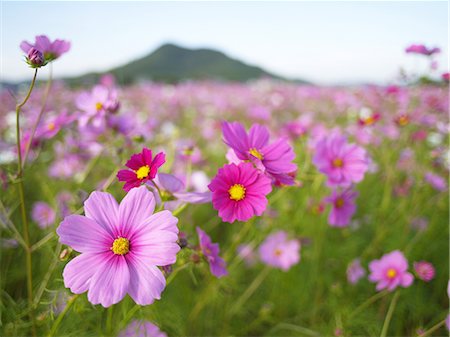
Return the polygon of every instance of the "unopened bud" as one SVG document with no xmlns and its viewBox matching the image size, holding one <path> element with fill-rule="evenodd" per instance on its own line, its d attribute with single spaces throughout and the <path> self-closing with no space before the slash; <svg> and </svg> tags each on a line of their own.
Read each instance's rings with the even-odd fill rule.
<svg viewBox="0 0 450 337">
<path fill-rule="evenodd" d="M 32 48 L 28 51 L 27 62 L 30 66 L 34 68 L 38 68 L 45 65 L 45 59 L 43 53 L 38 50 L 34 48 Z"/>
</svg>

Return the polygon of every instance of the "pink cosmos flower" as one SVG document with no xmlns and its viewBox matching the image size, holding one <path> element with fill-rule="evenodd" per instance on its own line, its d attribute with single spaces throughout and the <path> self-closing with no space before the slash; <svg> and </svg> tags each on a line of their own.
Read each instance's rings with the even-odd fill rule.
<svg viewBox="0 0 450 337">
<path fill-rule="evenodd" d="M 261 261 L 267 265 L 279 268 L 286 272 L 292 266 L 296 264 L 300 261 L 300 242 L 297 240 L 288 240 L 288 236 L 286 232 L 282 231 L 278 231 L 268 236 L 259 248 L 259 253 Z"/>
<path fill-rule="evenodd" d="M 115 112 L 118 108 L 119 104 L 117 98 L 117 91 L 101 85 L 97 85 L 89 92 L 82 92 L 76 99 L 76 105 L 82 112 L 79 117 L 79 123 L 81 127 L 84 127 L 91 121 L 93 127 L 100 128 L 105 122 L 104 117 L 107 112 Z"/>
<path fill-rule="evenodd" d="M 208 235 L 200 228 L 196 226 L 196 230 L 199 238 L 199 243 L 201 251 L 205 257 L 209 264 L 211 273 L 218 278 L 219 278 L 228 274 L 225 261 L 219 256 L 220 249 L 218 243 L 213 243 Z"/>
<path fill-rule="evenodd" d="M 37 223 L 39 227 L 43 229 L 48 227 L 50 226 L 55 222 L 56 214 L 52 207 L 46 203 L 44 202 L 37 202 L 33 205 L 32 214 L 32 219 Z"/>
<path fill-rule="evenodd" d="M 47 62 L 54 60 L 58 58 L 63 54 L 69 51 L 71 45 L 68 41 L 57 39 L 55 41 L 51 42 L 49 38 L 45 35 L 40 35 L 35 37 L 35 41 L 34 45 L 24 40 L 20 45 L 20 48 L 26 53 L 28 54 L 30 49 L 34 48 L 41 52 L 44 56 Z"/>
<path fill-rule="evenodd" d="M 128 192 L 134 187 L 138 187 L 142 184 L 155 178 L 158 168 L 165 163 L 165 154 L 162 152 L 158 153 L 153 159 L 152 155 L 152 151 L 146 148 L 143 148 L 142 152 L 137 154 L 133 154 L 129 160 L 127 161 L 126 166 L 132 170 L 120 170 L 117 175 L 118 181 L 125 181 L 125 185 L 123 187 L 124 190 Z"/>
<path fill-rule="evenodd" d="M 332 134 L 324 138 L 317 143 L 315 154 L 313 158 L 313 162 L 320 172 L 328 176 L 328 185 L 333 186 L 348 186 L 352 183 L 360 182 L 364 177 L 365 173 L 368 169 L 369 163 L 368 157 L 366 151 L 361 147 L 355 144 L 349 144 L 346 137 L 334 131 Z"/>
<path fill-rule="evenodd" d="M 356 284 L 361 278 L 365 276 L 366 272 L 364 268 L 361 265 L 360 259 L 358 258 L 359 259 L 355 259 L 348 265 L 347 270 L 347 278 L 348 282 L 352 284 Z"/>
<path fill-rule="evenodd" d="M 53 116 L 44 121 L 40 123 L 36 131 L 36 138 L 40 139 L 41 138 L 50 139 L 57 135 L 61 128 L 71 123 L 74 119 L 74 117 L 67 114 L 67 111 L 63 111 L 56 116 Z"/>
<path fill-rule="evenodd" d="M 440 52 L 441 51 L 440 48 L 436 47 L 432 48 L 428 48 L 424 45 L 420 44 L 413 44 L 411 45 L 405 49 L 406 53 L 412 53 L 419 54 L 427 56 L 431 56 L 432 55 Z"/>
<path fill-rule="evenodd" d="M 134 320 L 117 336 L 120 337 L 167 337 L 166 333 L 161 331 L 157 326 L 150 322 L 144 321 Z"/>
<path fill-rule="evenodd" d="M 243 125 L 237 122 L 222 122 L 222 129 L 224 142 L 233 150 L 240 161 L 251 161 L 259 169 L 274 179 L 274 180 L 286 185 L 294 185 L 294 179 L 290 173 L 297 171 L 297 165 L 291 162 L 295 159 L 295 152 L 283 137 L 274 142 L 269 145 L 269 132 L 266 127 L 256 124 L 251 127 L 247 133 Z"/>
<path fill-rule="evenodd" d="M 357 192 L 350 189 L 341 192 L 334 190 L 331 195 L 324 200 L 332 205 L 331 210 L 329 214 L 328 221 L 331 226 L 340 227 L 345 227 L 349 224 L 352 217 L 356 210 L 355 198 L 359 195 Z"/>
<path fill-rule="evenodd" d="M 447 185 L 447 181 L 443 178 L 442 177 L 431 172 L 427 172 L 424 177 L 424 180 L 434 188 L 435 190 L 440 191 L 446 191 L 448 186 Z"/>
<path fill-rule="evenodd" d="M 177 243 L 178 237 L 177 219 L 170 212 L 165 210 L 154 214 L 155 200 L 152 193 L 144 186 L 131 190 L 125 197 L 119 205 L 110 194 L 101 192 L 93 192 L 84 203 L 85 216 L 73 215 L 66 217 L 57 230 L 61 242 L 82 253 L 67 264 L 63 273 L 64 283 L 73 293 L 80 294 L 88 291 L 88 300 L 93 304 L 100 304 L 107 307 L 119 302 L 128 293 L 135 302 L 140 305 L 147 305 L 160 298 L 162 292 L 165 287 L 165 278 L 157 266 L 163 266 L 175 263 L 176 255 L 180 248 Z"/>
<path fill-rule="evenodd" d="M 212 193 L 212 200 L 213 206 L 218 212 L 223 221 L 232 223 L 236 220 L 241 221 L 246 221 L 255 215 L 260 216 L 266 209 L 268 202 L 266 195 L 271 192 L 271 180 L 254 168 L 251 163 L 242 163 L 238 165 L 232 164 L 224 165 L 218 172 L 216 176 L 208 186 Z"/>
<path fill-rule="evenodd" d="M 257 261 L 257 257 L 254 251 L 252 246 L 249 244 L 242 244 L 237 247 L 237 253 L 239 257 L 243 260 L 248 267 L 253 266 Z"/>
<path fill-rule="evenodd" d="M 388 254 L 386 254 L 379 260 L 373 260 L 369 265 L 369 269 L 371 273 L 369 276 L 369 281 L 377 283 L 376 290 L 379 291 L 387 288 L 390 291 L 394 290 L 396 287 L 401 286 L 405 288 L 410 286 L 413 281 L 413 275 L 407 271 L 408 267 L 408 262 L 401 251 L 396 250 Z"/>
<path fill-rule="evenodd" d="M 418 278 L 426 282 L 430 281 L 434 278 L 435 274 L 435 269 L 433 265 L 429 262 L 425 261 L 420 261 L 418 262 L 414 262 L 413 264 L 414 270 Z"/>
</svg>

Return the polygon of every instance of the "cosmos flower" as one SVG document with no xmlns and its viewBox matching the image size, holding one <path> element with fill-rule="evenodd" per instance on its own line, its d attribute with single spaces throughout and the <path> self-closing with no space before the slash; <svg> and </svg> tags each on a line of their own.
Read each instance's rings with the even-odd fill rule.
<svg viewBox="0 0 450 337">
<path fill-rule="evenodd" d="M 101 85 L 97 85 L 89 92 L 84 92 L 78 95 L 76 99 L 76 106 L 81 112 L 79 118 L 79 123 L 81 127 L 85 127 L 90 121 L 93 127 L 100 128 L 106 123 L 104 119 L 106 112 L 115 112 L 118 108 L 119 104 L 117 98 L 117 91 L 113 89 Z"/>
<path fill-rule="evenodd" d="M 219 256 L 220 251 L 219 244 L 215 243 L 212 243 L 211 238 L 200 228 L 196 226 L 196 230 L 199 238 L 199 244 L 201 251 L 209 264 L 211 273 L 218 278 L 219 278 L 228 274 L 225 261 Z"/>
<path fill-rule="evenodd" d="M 413 275 L 407 271 L 408 267 L 408 262 L 401 251 L 396 250 L 387 254 L 386 254 L 380 259 L 371 261 L 369 265 L 370 274 L 369 281 L 377 283 L 376 290 L 379 291 L 386 289 L 390 291 L 394 290 L 396 287 L 401 286 L 405 288 L 410 286 L 413 281 Z"/>
<path fill-rule="evenodd" d="M 247 133 L 243 125 L 237 122 L 222 122 L 223 140 L 229 147 L 233 149 L 238 159 L 242 161 L 251 161 L 259 169 L 274 179 L 274 180 L 286 185 L 294 185 L 294 179 L 290 173 L 297 171 L 297 165 L 291 162 L 295 159 L 295 152 L 283 137 L 270 144 L 269 143 L 269 132 L 266 127 L 256 124 L 251 127 Z"/>
<path fill-rule="evenodd" d="M 361 265 L 360 259 L 358 258 L 359 259 L 355 259 L 348 265 L 347 270 L 347 278 L 348 282 L 352 284 L 356 284 L 359 280 L 365 276 L 366 272 L 364 268 Z"/>
<path fill-rule="evenodd" d="M 285 272 L 300 261 L 300 242 L 297 240 L 288 240 L 288 234 L 284 231 L 278 231 L 268 236 L 264 241 L 259 248 L 259 253 L 261 261 L 267 265 L 282 269 Z"/>
<path fill-rule="evenodd" d="M 426 282 L 430 281 L 434 278 L 435 274 L 435 269 L 433 265 L 429 262 L 425 261 L 420 261 L 418 262 L 414 262 L 413 264 L 414 270 L 418 278 Z"/>
<path fill-rule="evenodd" d="M 159 187 L 159 192 L 156 189 L 153 184 L 147 183 L 148 185 L 153 191 L 158 204 L 161 204 L 160 192 L 164 200 L 164 206 L 166 209 L 173 210 L 184 203 L 199 204 L 211 202 L 211 193 L 209 190 L 204 192 L 187 191 L 184 183 L 173 174 L 159 173 L 155 176 L 154 183 Z"/>
<path fill-rule="evenodd" d="M 80 294 L 88 291 L 88 300 L 93 304 L 100 304 L 107 307 L 119 302 L 128 293 L 135 302 L 140 305 L 152 304 L 155 299 L 159 299 L 166 283 L 164 276 L 157 266 L 163 266 L 175 263 L 176 255 L 180 248 L 177 243 L 178 237 L 177 219 L 170 212 L 166 210 L 153 214 L 155 204 L 154 195 L 143 186 L 131 190 L 125 197 L 119 205 L 110 194 L 101 192 L 93 192 L 84 203 L 85 216 L 73 215 L 66 217 L 57 230 L 61 243 L 71 246 L 75 250 L 82 253 L 67 264 L 63 273 L 64 283 L 73 293 Z"/>
<path fill-rule="evenodd" d="M 252 246 L 249 244 L 242 244 L 237 247 L 237 253 L 240 258 L 244 261 L 247 266 L 253 266 L 257 261 L 257 257 L 254 251 Z"/>
<path fill-rule="evenodd" d="M 447 181 L 443 178 L 442 177 L 431 172 L 427 172 L 424 177 L 424 180 L 434 188 L 435 190 L 440 191 L 446 191 L 447 189 Z"/>
<path fill-rule="evenodd" d="M 32 219 L 37 223 L 39 227 L 43 229 L 48 227 L 50 226 L 55 222 L 56 214 L 52 207 L 48 204 L 44 202 L 37 202 L 33 205 L 32 214 Z"/>
<path fill-rule="evenodd" d="M 29 53 L 30 49 L 34 48 L 43 54 L 44 57 L 47 63 L 48 62 L 52 61 L 58 58 L 63 54 L 69 51 L 71 46 L 70 42 L 64 40 L 56 39 L 55 41 L 51 42 L 49 38 L 45 35 L 40 35 L 35 37 L 35 41 L 34 45 L 24 40 L 20 45 L 20 47 L 25 53 Z"/>
<path fill-rule="evenodd" d="M 434 54 L 440 53 L 441 49 L 437 47 L 431 48 L 429 48 L 422 44 L 413 44 L 411 45 L 405 49 L 406 54 L 407 53 L 422 54 L 420 55 L 430 56 Z"/>
<path fill-rule="evenodd" d="M 118 337 L 167 337 L 166 333 L 161 331 L 158 327 L 151 322 L 145 321 L 134 320 L 122 331 L 119 333 Z"/>
<path fill-rule="evenodd" d="M 242 163 L 238 165 L 232 164 L 228 164 L 219 169 L 217 174 L 208 186 L 212 193 L 212 200 L 213 206 L 218 212 L 223 221 L 232 223 L 236 220 L 241 221 L 246 221 L 255 215 L 260 216 L 266 209 L 268 202 L 266 195 L 271 192 L 271 180 L 254 168 L 251 163 Z"/>
<path fill-rule="evenodd" d="M 37 128 L 35 137 L 39 139 L 43 138 L 46 139 L 50 139 L 56 136 L 62 127 L 71 123 L 75 118 L 72 116 L 68 115 L 66 109 L 56 116 L 53 116 L 44 121 L 41 122 Z"/>
<path fill-rule="evenodd" d="M 359 194 L 351 189 L 347 189 L 341 192 L 334 190 L 331 195 L 324 200 L 332 205 L 331 210 L 329 214 L 328 221 L 331 226 L 338 227 L 344 227 L 350 224 L 351 219 L 356 210 L 355 200 L 358 195 Z"/>
<path fill-rule="evenodd" d="M 129 160 L 127 161 L 126 166 L 131 170 L 120 170 L 117 175 L 118 181 L 125 181 L 125 185 L 123 187 L 124 190 L 128 192 L 134 187 L 138 187 L 142 184 L 155 178 L 158 168 L 162 166 L 165 162 L 165 154 L 162 152 L 158 153 L 153 159 L 152 155 L 152 151 L 146 148 L 143 148 L 142 152 L 137 154 L 133 154 Z"/>
<path fill-rule="evenodd" d="M 361 147 L 355 144 L 349 144 L 346 137 L 336 132 L 332 132 L 332 134 L 323 138 L 317 143 L 315 153 L 313 158 L 313 162 L 320 172 L 328 176 L 327 184 L 331 186 L 348 186 L 352 183 L 359 183 L 364 177 L 365 173 L 368 169 L 369 163 L 368 157 L 366 151 Z"/>
</svg>

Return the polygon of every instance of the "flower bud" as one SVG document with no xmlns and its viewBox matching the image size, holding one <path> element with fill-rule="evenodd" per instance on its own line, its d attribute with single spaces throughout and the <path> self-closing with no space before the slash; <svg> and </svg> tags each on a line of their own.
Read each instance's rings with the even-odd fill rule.
<svg viewBox="0 0 450 337">
<path fill-rule="evenodd" d="M 45 59 L 43 54 L 38 50 L 34 48 L 32 48 L 28 51 L 27 62 L 30 66 L 34 68 L 38 68 L 45 65 Z"/>
</svg>

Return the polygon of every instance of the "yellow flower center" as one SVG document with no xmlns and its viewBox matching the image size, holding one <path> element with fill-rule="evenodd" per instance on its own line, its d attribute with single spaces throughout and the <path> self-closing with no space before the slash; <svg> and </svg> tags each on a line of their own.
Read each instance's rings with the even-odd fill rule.
<svg viewBox="0 0 450 337">
<path fill-rule="evenodd" d="M 264 158 L 261 152 L 260 152 L 256 149 L 255 148 L 251 148 L 249 151 L 249 153 L 260 160 L 263 160 Z"/>
<path fill-rule="evenodd" d="M 120 237 L 116 239 L 115 239 L 111 248 L 114 254 L 119 255 L 124 255 L 128 253 L 129 251 L 129 240 L 125 238 Z"/>
<path fill-rule="evenodd" d="M 99 102 L 97 102 L 96 105 L 96 110 L 99 111 L 103 108 L 103 104 Z"/>
<path fill-rule="evenodd" d="M 337 198 L 335 202 L 336 207 L 339 208 L 343 207 L 344 203 L 344 199 L 342 198 Z"/>
<path fill-rule="evenodd" d="M 337 158 L 333 160 L 332 163 L 333 167 L 338 168 L 342 167 L 343 165 L 343 160 L 339 158 Z"/>
<path fill-rule="evenodd" d="M 275 256 L 279 257 L 280 256 L 282 255 L 282 250 L 280 249 L 276 249 L 274 252 Z"/>
<path fill-rule="evenodd" d="M 395 269 L 391 268 L 387 270 L 386 274 L 389 279 L 391 279 L 395 277 L 397 275 L 397 271 Z"/>
<path fill-rule="evenodd" d="M 368 126 L 374 124 L 375 120 L 376 119 L 372 116 L 369 117 L 364 120 L 364 124 Z"/>
<path fill-rule="evenodd" d="M 139 169 L 135 171 L 138 179 L 143 179 L 145 178 L 149 175 L 150 169 L 148 165 L 146 165 L 139 168 Z"/>
<path fill-rule="evenodd" d="M 245 198 L 245 192 L 246 190 L 244 186 L 240 184 L 234 184 L 234 185 L 230 187 L 229 191 L 230 199 L 237 201 L 239 201 Z"/>
<path fill-rule="evenodd" d="M 402 116 L 398 119 L 398 123 L 400 126 L 404 126 L 408 124 L 409 122 L 409 118 L 406 116 Z"/>
<path fill-rule="evenodd" d="M 54 122 L 50 122 L 47 126 L 48 130 L 53 131 L 55 128 L 56 127 Z"/>
</svg>

